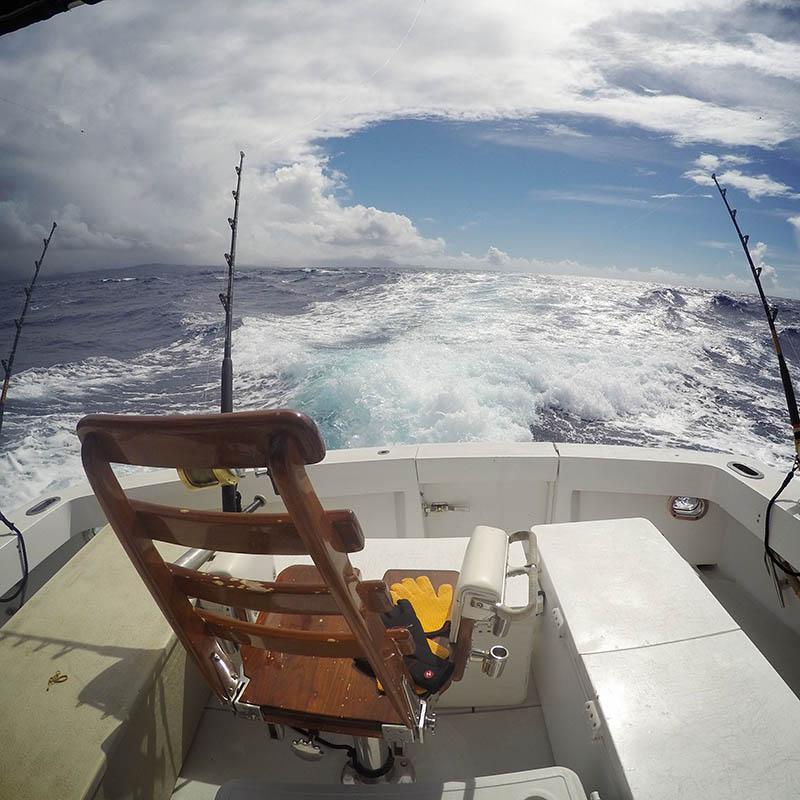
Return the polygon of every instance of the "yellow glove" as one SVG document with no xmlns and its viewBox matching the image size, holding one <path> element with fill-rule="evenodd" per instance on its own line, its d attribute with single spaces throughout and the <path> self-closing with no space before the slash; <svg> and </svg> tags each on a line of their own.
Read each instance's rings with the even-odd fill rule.
<svg viewBox="0 0 800 800">
<path fill-rule="evenodd" d="M 421 576 L 415 579 L 411 578 L 404 578 L 402 583 L 395 583 L 390 588 L 392 599 L 396 604 L 399 599 L 406 599 L 411 603 L 424 631 L 429 632 L 439 630 L 449 618 L 453 591 L 452 585 L 448 584 L 440 585 L 438 595 L 427 576 Z M 428 640 L 429 645 L 433 653 L 440 657 L 445 658 L 449 655 L 449 651 L 432 640 Z"/>
</svg>

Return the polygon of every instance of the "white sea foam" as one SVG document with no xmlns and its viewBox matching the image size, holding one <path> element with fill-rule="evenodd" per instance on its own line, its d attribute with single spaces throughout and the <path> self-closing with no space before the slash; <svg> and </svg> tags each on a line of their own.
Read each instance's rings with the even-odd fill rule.
<svg viewBox="0 0 800 800">
<path fill-rule="evenodd" d="M 413 272 L 327 300 L 317 300 L 289 315 L 251 310 L 236 324 L 233 345 L 237 409 L 293 406 L 317 419 L 330 448 L 434 441 L 525 441 L 533 437 L 557 440 L 619 442 L 711 449 L 738 453 L 785 467 L 790 447 L 781 390 L 762 322 L 734 307 L 731 320 L 711 315 L 713 296 L 708 292 L 608 281 L 514 275 Z M 15 444 L 0 455 L 0 508 L 11 508 L 42 493 L 83 479 L 74 427 L 85 411 L 168 413 L 215 410 L 219 401 L 220 314 L 214 309 L 184 312 L 180 338 L 125 362 L 105 357 L 25 371 L 14 377 L 14 397 L 21 410 L 5 419 L 4 437 Z"/>
</svg>

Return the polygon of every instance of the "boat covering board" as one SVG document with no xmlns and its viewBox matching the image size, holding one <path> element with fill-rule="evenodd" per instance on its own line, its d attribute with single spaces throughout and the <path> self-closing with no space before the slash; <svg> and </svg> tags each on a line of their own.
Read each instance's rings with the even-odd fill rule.
<svg viewBox="0 0 800 800">
<path fill-rule="evenodd" d="M 209 692 L 206 685 L 180 645 L 111 530 L 107 526 L 66 564 L 0 631 L 0 727 L 6 734 L 0 753 L 1 796 L 18 798 L 99 798 L 128 796 L 169 798 Z M 48 680 L 57 671 L 68 676 L 66 681 L 48 686 Z M 182 548 L 164 550 L 175 556 Z"/>
<path fill-rule="evenodd" d="M 547 604 L 534 662 L 555 760 L 579 771 L 588 787 L 606 794 L 639 800 L 672 800 L 677 797 L 727 800 L 732 797 L 767 798 L 795 796 L 800 780 L 800 701 L 690 568 L 650 522 L 643 519 L 623 519 L 536 526 Z M 587 700 L 595 704 L 599 725 L 593 735 L 585 707 Z M 605 752 L 606 776 L 595 770 L 591 783 L 586 774 L 598 765 L 598 752 Z"/>
</svg>

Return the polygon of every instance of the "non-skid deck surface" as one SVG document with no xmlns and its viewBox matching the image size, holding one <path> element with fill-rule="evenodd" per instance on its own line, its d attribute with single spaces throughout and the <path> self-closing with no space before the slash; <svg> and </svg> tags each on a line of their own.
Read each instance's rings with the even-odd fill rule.
<svg viewBox="0 0 800 800">
<path fill-rule="evenodd" d="M 322 761 L 311 763 L 300 759 L 290 751 L 290 741 L 300 736 L 287 728 L 285 741 L 270 741 L 263 723 L 245 721 L 236 718 L 213 701 L 206 710 L 173 793 L 174 800 L 213 800 L 219 787 L 226 782 L 237 778 L 262 781 L 338 784 L 347 756 L 341 751 L 327 750 Z M 526 706 L 514 709 L 457 713 L 439 712 L 435 734 L 427 737 L 425 743 L 412 745 L 408 749 L 419 782 L 461 781 L 480 776 L 553 766 L 553 759 L 540 706 Z M 329 735 L 332 742 L 351 743 L 353 739 L 343 736 Z"/>
<path fill-rule="evenodd" d="M 728 577 L 717 567 L 705 567 L 698 571 L 701 578 L 709 589 L 769 661 L 796 695 L 800 698 L 800 635 L 781 621 L 765 606 L 748 594 L 744 588 Z"/>
</svg>

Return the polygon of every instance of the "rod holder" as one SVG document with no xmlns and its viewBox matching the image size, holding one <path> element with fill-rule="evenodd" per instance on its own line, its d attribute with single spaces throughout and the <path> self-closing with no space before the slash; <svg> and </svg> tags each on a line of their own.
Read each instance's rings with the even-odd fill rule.
<svg viewBox="0 0 800 800">
<path fill-rule="evenodd" d="M 507 661 L 510 656 L 509 650 L 504 645 L 495 645 L 485 651 L 473 649 L 470 654 L 470 661 L 481 661 L 481 670 L 483 674 L 490 678 L 498 678 L 502 675 Z"/>
</svg>

